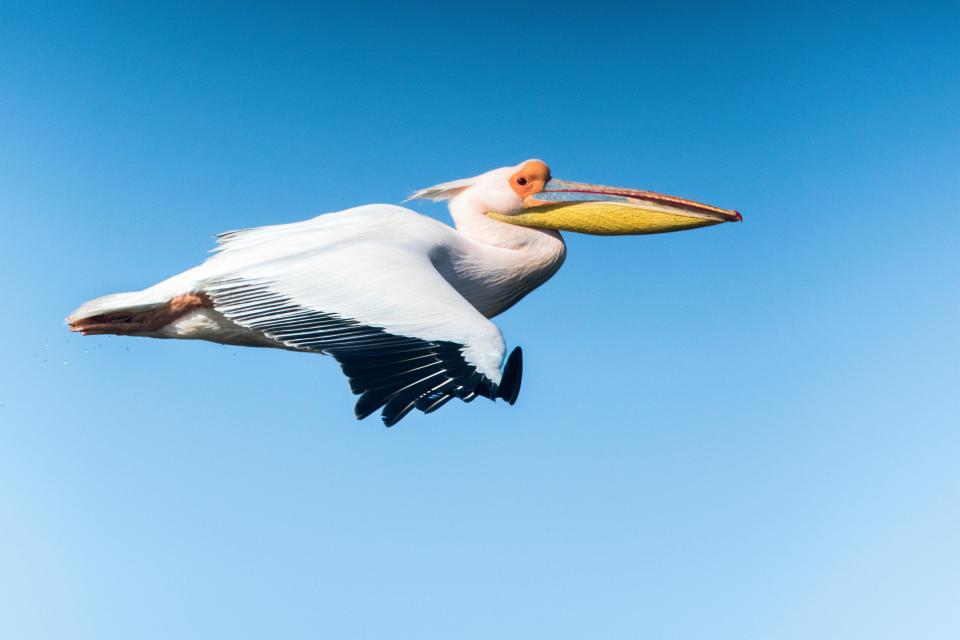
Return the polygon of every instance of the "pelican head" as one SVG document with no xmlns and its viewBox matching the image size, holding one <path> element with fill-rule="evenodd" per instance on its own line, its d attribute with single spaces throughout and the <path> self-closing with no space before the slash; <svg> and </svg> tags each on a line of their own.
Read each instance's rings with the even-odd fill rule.
<svg viewBox="0 0 960 640">
<path fill-rule="evenodd" d="M 551 178 L 549 167 L 541 160 L 532 159 L 515 166 L 495 169 L 474 177 L 440 184 L 414 193 L 409 199 L 449 200 L 468 201 L 474 207 L 484 212 L 495 212 L 503 216 L 512 216 L 520 213 L 526 205 L 528 198 L 544 191 Z"/>
<path fill-rule="evenodd" d="M 655 192 L 567 181 L 553 178 L 549 167 L 542 160 L 532 159 L 511 167 L 496 169 L 472 178 L 445 183 L 416 192 L 410 198 L 468 200 L 491 218 L 508 224 L 600 235 L 630 235 L 672 232 L 743 220 L 739 212 Z"/>
</svg>

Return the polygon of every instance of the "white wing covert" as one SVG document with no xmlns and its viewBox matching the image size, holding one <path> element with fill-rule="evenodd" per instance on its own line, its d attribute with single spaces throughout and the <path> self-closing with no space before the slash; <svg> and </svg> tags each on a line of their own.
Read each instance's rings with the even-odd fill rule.
<svg viewBox="0 0 960 640">
<path fill-rule="evenodd" d="M 217 310 L 236 324 L 257 331 L 289 348 L 329 354 L 339 362 L 355 394 L 360 394 L 354 412 L 361 419 L 382 408 L 383 423 L 391 427 L 414 408 L 430 413 L 455 397 L 469 402 L 478 395 L 493 399 L 502 398 L 512 405 L 518 396 L 522 372 L 522 352 L 516 347 L 501 374 L 505 345 L 500 331 L 453 288 L 434 267 L 420 237 L 400 232 L 391 240 L 376 232 L 374 242 L 365 241 L 368 227 L 376 226 L 380 215 L 353 215 L 346 218 L 332 213 L 310 222 L 224 234 L 218 254 L 208 262 L 217 275 L 202 284 Z"/>
</svg>

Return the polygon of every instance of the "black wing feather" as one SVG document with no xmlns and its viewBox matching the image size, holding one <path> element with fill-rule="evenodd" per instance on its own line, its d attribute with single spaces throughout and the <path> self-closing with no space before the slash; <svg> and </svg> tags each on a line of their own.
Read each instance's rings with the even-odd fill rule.
<svg viewBox="0 0 960 640">
<path fill-rule="evenodd" d="M 363 418 L 382 408 L 381 416 L 386 426 L 392 426 L 415 408 L 427 413 L 434 411 L 456 397 L 468 402 L 480 395 L 491 399 L 502 398 L 512 405 L 519 391 L 522 363 L 521 351 L 517 347 L 508 358 L 501 385 L 494 384 L 463 357 L 463 345 L 447 341 L 432 341 L 389 333 L 382 328 L 365 325 L 359 321 L 302 307 L 290 299 L 263 286 L 249 283 L 221 282 L 207 289 L 216 309 L 238 324 L 257 331 L 292 348 L 329 354 L 337 360 L 348 379 L 353 393 L 360 395 L 355 407 L 356 418 Z"/>
</svg>

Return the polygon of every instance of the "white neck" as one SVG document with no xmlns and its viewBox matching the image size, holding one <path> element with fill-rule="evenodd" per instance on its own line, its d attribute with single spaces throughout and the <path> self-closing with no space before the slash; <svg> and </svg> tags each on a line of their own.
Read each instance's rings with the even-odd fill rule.
<svg viewBox="0 0 960 640">
<path fill-rule="evenodd" d="M 481 243 L 507 249 L 524 250 L 547 250 L 554 252 L 565 245 L 558 231 L 509 224 L 495 220 L 487 216 L 482 206 L 475 202 L 469 190 L 449 200 L 449 209 L 457 230 L 466 237 Z"/>
<path fill-rule="evenodd" d="M 449 271 L 441 267 L 441 271 L 452 285 L 486 317 L 492 317 L 506 310 L 552 276 L 564 261 L 566 248 L 560 233 L 554 230 L 517 226 L 495 220 L 485 215 L 484 208 L 467 191 L 450 200 L 450 209 L 456 228 L 468 242 L 466 251 L 450 255 Z"/>
</svg>

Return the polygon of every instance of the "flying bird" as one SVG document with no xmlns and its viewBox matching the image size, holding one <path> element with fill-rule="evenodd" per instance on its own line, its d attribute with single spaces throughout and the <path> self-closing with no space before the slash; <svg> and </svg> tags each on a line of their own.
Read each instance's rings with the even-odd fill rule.
<svg viewBox="0 0 960 640">
<path fill-rule="evenodd" d="M 143 290 L 104 296 L 83 304 L 68 319 L 70 330 L 87 335 L 104 334 L 206 340 L 223 344 L 268 347 L 327 354 L 336 358 L 358 399 L 354 410 L 358 420 L 380 410 L 383 422 L 390 427 L 415 408 L 429 414 L 455 397 L 468 402 L 478 396 L 515 403 L 522 378 L 522 351 L 517 346 L 505 361 L 506 347 L 500 330 L 490 321 L 550 278 L 561 267 L 567 251 L 559 230 L 605 235 L 659 233 L 741 220 L 740 213 L 658 193 L 556 180 L 542 160 L 529 161 L 417 191 L 409 199 L 447 200 L 455 228 L 397 205 L 375 204 L 329 213 L 301 222 L 221 233 L 214 253 L 202 264 Z"/>
</svg>

